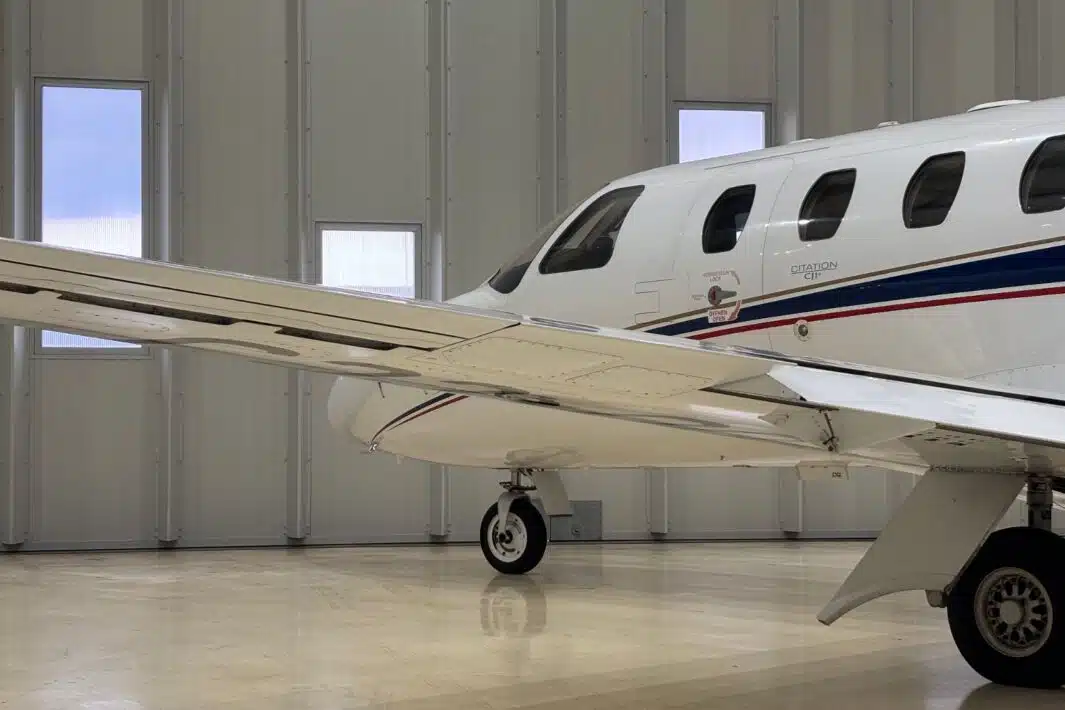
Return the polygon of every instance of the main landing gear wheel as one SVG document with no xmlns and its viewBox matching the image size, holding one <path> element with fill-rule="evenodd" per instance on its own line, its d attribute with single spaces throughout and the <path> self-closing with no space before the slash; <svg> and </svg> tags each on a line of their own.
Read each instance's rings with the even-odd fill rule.
<svg viewBox="0 0 1065 710">
<path fill-rule="evenodd" d="M 497 571 L 506 574 L 520 575 L 530 571 L 538 565 L 545 553 L 548 540 L 547 528 L 543 517 L 528 497 L 519 497 L 512 501 L 505 523 L 501 524 L 496 503 L 490 506 L 483 517 L 480 529 L 480 545 L 486 559 Z"/>
<path fill-rule="evenodd" d="M 972 668 L 989 681 L 1002 685 L 1049 689 L 1065 686 L 1065 539 L 1049 531 L 1036 528 L 1010 528 L 993 533 L 958 580 L 947 601 L 949 625 L 959 651 Z"/>
</svg>

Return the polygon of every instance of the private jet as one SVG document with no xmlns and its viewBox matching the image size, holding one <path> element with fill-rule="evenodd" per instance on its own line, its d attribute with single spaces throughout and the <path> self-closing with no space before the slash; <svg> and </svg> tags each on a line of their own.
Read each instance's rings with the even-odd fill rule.
<svg viewBox="0 0 1065 710">
<path fill-rule="evenodd" d="M 945 612 L 957 647 L 972 669 L 998 684 L 1048 688 L 1065 685 L 1065 539 L 1052 532 L 1055 494 L 1065 492 L 1065 308 L 1065 99 L 987 103 L 956 115 L 659 168 L 616 179 L 563 213 L 478 288 L 444 302 L 406 299 L 0 239 L 0 317 L 8 322 L 166 347 L 192 348 L 338 376 L 327 404 L 331 425 L 376 451 L 452 466 L 475 467 L 502 478 L 503 491 L 481 522 L 481 546 L 488 563 L 504 574 L 525 574 L 541 563 L 548 541 L 546 518 L 572 514 L 562 471 L 642 467 L 746 470 L 772 466 L 804 479 L 847 479 L 860 468 L 913 473 L 917 484 L 817 618 L 826 625 L 882 595 L 916 590 Z M 1027 526 L 999 527 L 1008 509 L 1019 498 L 1029 506 Z"/>
</svg>

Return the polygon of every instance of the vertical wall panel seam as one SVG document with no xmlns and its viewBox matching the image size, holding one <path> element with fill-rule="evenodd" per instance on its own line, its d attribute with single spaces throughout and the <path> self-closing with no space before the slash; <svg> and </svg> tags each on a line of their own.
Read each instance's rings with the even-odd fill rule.
<svg viewBox="0 0 1065 710">
<path fill-rule="evenodd" d="M 427 139 L 428 167 L 426 232 L 433 245 L 432 252 L 435 258 L 432 270 L 438 282 L 433 288 L 433 298 L 445 298 L 449 293 L 448 207 L 449 191 L 449 78 L 450 66 L 449 55 L 448 0 L 426 0 L 426 44 L 428 115 Z M 449 473 L 447 466 L 432 464 L 428 468 L 429 518 L 425 528 L 430 537 L 441 538 L 450 534 Z"/>
<path fill-rule="evenodd" d="M 568 186 L 567 110 L 568 90 L 568 0 L 555 0 L 555 59 L 554 63 L 555 81 L 555 93 L 553 107 L 555 124 L 555 164 L 556 168 L 555 189 L 556 213 L 566 208 L 572 200 Z"/>
<path fill-rule="evenodd" d="M 666 130 L 668 104 L 666 30 L 666 0 L 643 0 L 641 36 L 641 72 L 642 134 L 641 167 L 645 169 L 659 167 L 668 161 Z"/>
<path fill-rule="evenodd" d="M 146 66 L 151 100 L 151 116 L 150 153 L 153 158 L 149 179 L 152 183 L 148 208 L 151 219 L 149 257 L 165 261 L 180 261 L 184 202 L 182 149 L 183 111 L 182 93 L 184 0 L 144 1 Z M 175 543 L 181 536 L 177 488 L 181 479 L 182 447 L 180 375 L 181 356 L 171 348 L 160 348 L 156 354 L 158 385 L 158 410 L 156 468 L 156 512 L 155 537 L 162 543 Z"/>
<path fill-rule="evenodd" d="M 913 0 L 889 0 L 888 81 L 888 118 L 901 122 L 911 122 L 917 114 L 914 69 L 914 57 L 915 35 Z"/>
<path fill-rule="evenodd" d="M 539 0 L 539 17 L 537 33 L 537 42 L 539 81 L 537 100 L 538 150 L 537 171 L 537 218 L 539 227 L 550 221 L 562 207 L 560 203 L 559 186 L 560 157 L 559 152 L 560 119 L 559 114 L 559 86 L 560 44 L 565 38 L 560 36 L 559 6 L 564 4 L 566 0 Z"/>
<path fill-rule="evenodd" d="M 667 163 L 674 163 L 679 160 L 678 131 L 679 117 L 676 108 L 677 103 L 688 98 L 686 82 L 687 49 L 686 45 L 687 33 L 686 22 L 687 0 L 666 0 L 665 13 L 665 56 L 664 60 L 666 84 L 666 121 L 665 136 L 666 146 L 665 155 Z"/>
<path fill-rule="evenodd" d="M 32 238 L 33 210 L 32 184 L 35 156 L 32 132 L 32 104 L 34 100 L 31 69 L 31 18 L 28 0 L 6 0 L 3 5 L 4 85 L 3 145 L 5 154 L 3 222 L 7 238 L 23 240 Z M 2 460 L 0 493 L 3 545 L 17 546 L 29 540 L 34 517 L 32 512 L 34 475 L 29 438 L 32 414 L 29 380 L 28 330 L 20 326 L 5 326 L 1 331 L 5 350 L 3 384 L 3 429 L 0 456 Z"/>
<path fill-rule="evenodd" d="M 803 62 L 802 31 L 803 0 L 777 0 L 773 29 L 774 41 L 774 79 L 775 93 L 773 110 L 775 129 L 773 139 L 775 143 L 786 143 L 803 137 L 802 94 Z"/>
<path fill-rule="evenodd" d="M 309 60 L 307 47 L 306 18 L 307 9 L 305 0 L 286 0 L 285 28 L 286 102 L 286 154 L 287 180 L 286 191 L 288 258 L 288 277 L 294 281 L 307 282 L 313 279 L 313 269 L 309 268 L 308 255 L 314 252 L 311 242 L 314 237 L 309 221 L 310 186 L 309 181 L 309 93 L 308 82 Z M 288 371 L 286 482 L 286 504 L 284 533 L 289 540 L 303 540 L 309 532 L 310 436 L 309 377 L 305 370 L 293 368 Z"/>
</svg>

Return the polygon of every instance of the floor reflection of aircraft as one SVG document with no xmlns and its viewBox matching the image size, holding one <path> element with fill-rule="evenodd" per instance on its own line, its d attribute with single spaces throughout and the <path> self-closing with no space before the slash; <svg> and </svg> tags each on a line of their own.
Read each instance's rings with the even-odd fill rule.
<svg viewBox="0 0 1065 710">
<path fill-rule="evenodd" d="M 482 592 L 480 604 L 481 627 L 486 636 L 511 638 L 536 636 L 544 632 L 547 626 L 547 597 L 540 583 L 534 577 L 522 576 L 500 575 L 492 579 Z"/>
</svg>

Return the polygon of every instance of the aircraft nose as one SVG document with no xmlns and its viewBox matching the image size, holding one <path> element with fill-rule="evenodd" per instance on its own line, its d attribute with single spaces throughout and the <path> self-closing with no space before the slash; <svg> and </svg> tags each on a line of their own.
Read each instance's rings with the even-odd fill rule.
<svg viewBox="0 0 1065 710">
<path fill-rule="evenodd" d="M 377 385 L 375 381 L 358 379 L 349 377 L 340 377 L 334 384 L 330 392 L 327 405 L 327 416 L 332 427 L 337 430 L 351 433 L 355 417 L 371 395 Z"/>
</svg>

